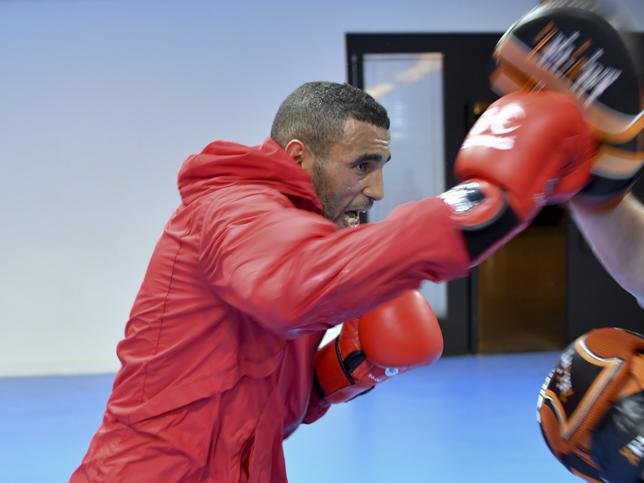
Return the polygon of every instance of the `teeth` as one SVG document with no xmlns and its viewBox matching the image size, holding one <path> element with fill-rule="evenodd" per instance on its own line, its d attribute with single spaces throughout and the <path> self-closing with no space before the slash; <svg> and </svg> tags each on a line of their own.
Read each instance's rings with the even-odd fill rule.
<svg viewBox="0 0 644 483">
<path fill-rule="evenodd" d="M 346 225 L 352 227 L 358 226 L 360 222 L 359 216 L 359 212 L 357 211 L 347 211 L 344 215 L 344 220 Z"/>
</svg>

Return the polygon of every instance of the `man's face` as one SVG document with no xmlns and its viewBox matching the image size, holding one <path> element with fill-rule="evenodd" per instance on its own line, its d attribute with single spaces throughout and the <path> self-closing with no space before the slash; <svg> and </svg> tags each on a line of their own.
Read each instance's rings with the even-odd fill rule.
<svg viewBox="0 0 644 483">
<path fill-rule="evenodd" d="M 390 158 L 390 138 L 389 131 L 365 122 L 349 119 L 345 124 L 344 134 L 330 149 L 325 159 L 311 159 L 302 163 L 302 167 L 308 171 L 311 176 L 315 190 L 322 203 L 325 217 L 331 220 L 341 228 L 359 225 L 359 213 L 370 209 L 374 201 L 382 199 L 384 195 L 383 166 Z"/>
</svg>

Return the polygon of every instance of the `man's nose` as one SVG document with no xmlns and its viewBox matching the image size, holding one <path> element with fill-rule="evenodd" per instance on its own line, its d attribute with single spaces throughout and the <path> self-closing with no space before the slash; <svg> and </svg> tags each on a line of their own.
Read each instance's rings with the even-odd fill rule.
<svg viewBox="0 0 644 483">
<path fill-rule="evenodd" d="M 367 178 L 365 187 L 362 193 L 376 202 L 384 198 L 384 183 L 382 169 L 377 169 L 372 171 Z"/>
</svg>

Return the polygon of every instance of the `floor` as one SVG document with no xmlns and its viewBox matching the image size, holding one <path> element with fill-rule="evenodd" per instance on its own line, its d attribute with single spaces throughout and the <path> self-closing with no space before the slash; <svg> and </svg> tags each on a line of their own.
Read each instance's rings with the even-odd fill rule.
<svg viewBox="0 0 644 483">
<path fill-rule="evenodd" d="M 355 483 L 462 483 L 538 483 L 580 482 L 555 461 L 543 443 L 535 419 L 535 405 L 539 388 L 558 355 L 554 352 L 526 354 L 448 357 L 427 368 L 423 368 L 389 381 L 367 395 L 333 408 L 324 418 L 313 425 L 301 427 L 285 444 L 289 482 L 294 483 L 350 482 Z M 0 482 L 16 483 L 65 482 L 84 454 L 89 440 L 100 420 L 114 375 L 0 379 Z"/>
</svg>

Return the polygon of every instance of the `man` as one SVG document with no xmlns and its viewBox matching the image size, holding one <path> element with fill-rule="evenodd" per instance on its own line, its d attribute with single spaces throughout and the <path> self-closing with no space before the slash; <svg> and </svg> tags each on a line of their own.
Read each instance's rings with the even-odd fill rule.
<svg viewBox="0 0 644 483">
<path fill-rule="evenodd" d="M 423 280 L 445 280 L 461 276 L 530 222 L 560 179 L 569 197 L 583 187 L 596 144 L 574 100 L 555 94 L 516 94 L 498 101 L 470 135 L 457 160 L 457 173 L 465 182 L 440 196 L 403 205 L 382 222 L 358 226 L 359 215 L 384 195 L 382 169 L 390 159 L 389 120 L 384 109 L 363 91 L 344 84 L 316 82 L 300 86 L 284 101 L 275 118 L 269 140 L 253 148 L 218 140 L 184 162 L 177 179 L 183 201 L 169 220 L 153 254 L 117 352 L 121 363 L 102 423 L 72 481 L 149 482 L 286 482 L 281 442 L 303 422 L 311 422 L 325 413 L 329 403 L 345 401 L 401 370 L 433 361 L 441 351 L 440 332 L 427 306 L 408 294 Z M 355 318 L 338 338 L 338 352 L 327 351 L 314 362 L 324 330 Z M 404 351 L 407 341 L 391 352 L 383 350 L 397 334 L 408 341 L 419 339 L 416 334 L 429 335 L 410 359 Z"/>
</svg>

